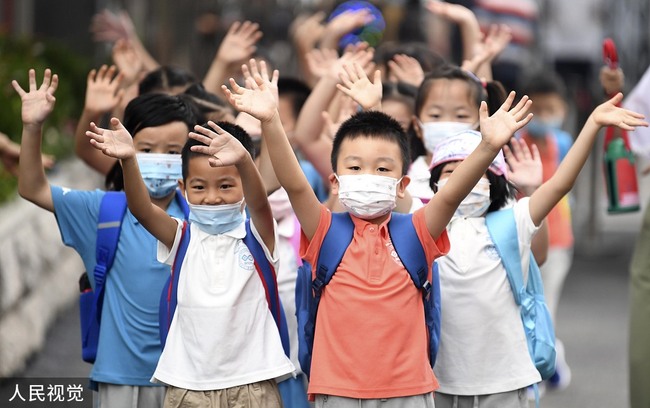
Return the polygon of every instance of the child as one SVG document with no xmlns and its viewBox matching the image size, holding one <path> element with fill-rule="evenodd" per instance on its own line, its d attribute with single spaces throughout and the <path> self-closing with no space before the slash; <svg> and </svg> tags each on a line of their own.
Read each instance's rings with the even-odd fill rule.
<svg viewBox="0 0 650 408">
<path fill-rule="evenodd" d="M 130 213 L 124 217 L 113 267 L 107 272 L 97 356 L 90 375 L 91 381 L 98 385 L 100 406 L 119 407 L 145 407 L 162 406 L 163 388 L 152 386 L 150 380 L 161 352 L 158 328 L 158 310 L 160 295 L 169 271 L 169 267 L 155 262 L 156 241 Z M 46 69 L 42 85 L 38 88 L 33 68 L 29 73 L 29 91 L 24 91 L 15 80 L 12 85 L 21 97 L 23 129 L 21 156 L 19 166 L 19 192 L 22 197 L 55 214 L 64 244 L 74 248 L 81 256 L 87 271 L 93 271 L 96 263 L 96 246 L 98 214 L 104 191 L 77 191 L 50 185 L 42 169 L 40 149 L 43 123 L 54 108 L 54 94 L 59 78 Z M 186 140 L 189 129 L 200 119 L 194 107 L 183 98 L 160 95 L 147 95 L 135 99 L 126 107 L 125 124 L 134 138 L 135 149 L 138 153 L 138 160 L 148 161 L 150 188 L 146 199 L 153 201 L 160 211 L 178 217 L 184 217 L 180 201 L 175 199 L 175 184 L 168 188 L 166 164 L 177 173 L 172 180 L 180 176 L 180 152 Z M 88 275 L 94 288 L 94 275 Z"/>
<path fill-rule="evenodd" d="M 282 407 L 275 379 L 294 372 L 294 367 L 284 353 L 277 328 L 268 306 L 262 281 L 258 278 L 247 246 L 242 241 L 246 233 L 244 207 L 248 207 L 253 235 L 262 246 L 268 260 L 277 268 L 275 227 L 263 184 L 252 158 L 252 141 L 246 132 L 238 126 L 222 122 L 218 125 L 210 121 L 208 127 L 196 126 L 183 150 L 183 178 L 178 184 L 190 207 L 190 242 L 180 270 L 178 289 L 178 305 L 171 323 L 167 340 L 152 380 L 166 384 L 165 407 L 189 406 L 230 407 L 245 405 L 254 399 L 263 407 Z M 170 264 L 174 262 L 185 226 L 181 219 L 172 217 L 152 204 L 141 177 L 131 136 L 118 119 L 112 118 L 113 131 L 92 126 L 91 143 L 105 154 L 120 160 L 124 170 L 125 189 L 130 210 L 148 231 L 158 239 L 158 261 Z"/>
<path fill-rule="evenodd" d="M 415 115 L 412 120 L 412 126 L 414 135 L 411 139 L 412 156 L 415 158 L 408 173 L 412 180 L 408 190 L 412 195 L 426 203 L 434 195 L 429 186 L 429 166 L 435 146 L 443 140 L 461 131 L 478 128 L 479 120 L 479 106 L 482 101 L 486 101 L 491 113 L 500 106 L 505 98 L 505 92 L 500 84 L 496 82 L 490 82 L 484 87 L 476 77 L 458 67 L 449 65 L 427 75 L 419 88 L 415 103 Z"/>
<path fill-rule="evenodd" d="M 382 112 L 362 112 L 343 123 L 334 140 L 331 159 L 334 172 L 330 177 L 332 194 L 338 195 L 355 223 L 354 237 L 333 279 L 323 291 L 316 324 L 309 393 L 316 398 L 316 406 L 346 407 L 360 405 L 362 399 L 388 407 L 432 407 L 437 382 L 428 360 L 427 334 L 424 322 L 422 297 L 394 252 L 386 227 L 397 196 L 402 197 L 409 180 L 406 171 L 409 159 L 406 135 L 398 123 Z M 315 265 L 324 236 L 329 227 L 332 215 L 318 200 L 303 175 L 282 128 L 277 110 L 277 103 L 267 82 L 255 71 L 248 84 L 253 89 L 244 89 L 231 79 L 232 92 L 224 86 L 224 91 L 233 105 L 259 119 L 277 177 L 287 192 L 302 229 L 301 253 L 305 260 Z M 527 97 L 509 112 L 514 92 L 498 112 L 488 118 L 486 105 L 481 105 L 481 124 L 484 140 L 450 180 L 452 186 L 413 214 L 412 221 L 429 263 L 449 250 L 445 228 L 456 208 L 514 132 L 529 121 Z"/>
<path fill-rule="evenodd" d="M 548 73 L 542 73 L 530 77 L 521 89 L 535 101 L 531 110 L 535 116 L 533 120 L 520 132 L 521 140 L 525 141 L 529 146 L 536 145 L 539 151 L 543 168 L 543 180 L 547 181 L 551 178 L 566 155 L 573 142 L 572 137 L 561 129 L 567 114 L 566 92 L 560 78 Z M 573 255 L 573 235 L 568 194 L 550 211 L 547 218 L 549 238 L 549 248 L 546 263 L 540 267 L 543 280 L 545 297 L 552 319 L 556 321 L 557 309 L 564 281 L 571 267 Z M 556 338 L 557 357 L 556 374 L 547 381 L 548 387 L 563 390 L 570 384 L 571 372 L 565 360 L 563 343 Z"/>
<path fill-rule="evenodd" d="M 442 298 L 442 334 L 435 372 L 440 382 L 440 388 L 435 396 L 436 408 L 463 406 L 528 407 L 526 387 L 540 381 L 540 376 L 530 358 L 519 309 L 514 300 L 503 265 L 496 251 L 485 224 L 485 213 L 501 210 L 512 195 L 506 176 L 506 168 L 502 158 L 497 158 L 459 207 L 447 228 L 452 248 L 448 255 L 438 260 Z M 523 271 L 528 271 L 532 236 L 553 207 L 569 192 L 590 152 L 601 126 L 615 125 L 629 130 L 637 126 L 648 126 L 642 115 L 615 107 L 622 98 L 621 93 L 594 110 L 575 143 L 553 176 L 528 197 L 513 204 Z M 478 132 L 468 131 L 452 137 L 439 145 L 433 156 L 431 175 L 431 186 L 436 192 L 432 201 L 440 194 L 445 192 L 459 168 L 471 157 L 470 152 L 482 142 Z"/>
</svg>

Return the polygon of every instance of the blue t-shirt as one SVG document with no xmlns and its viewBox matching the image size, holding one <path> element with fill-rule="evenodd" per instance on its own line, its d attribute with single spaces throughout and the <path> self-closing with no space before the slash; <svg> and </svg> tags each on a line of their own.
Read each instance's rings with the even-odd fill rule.
<svg viewBox="0 0 650 408">
<path fill-rule="evenodd" d="M 326 201 L 328 197 L 328 190 L 325 185 L 321 176 L 312 164 L 308 161 L 304 160 L 300 160 L 299 163 L 301 168 L 313 190 L 320 202 Z"/>
<path fill-rule="evenodd" d="M 95 382 L 140 386 L 152 386 L 151 379 L 161 353 L 158 324 L 158 309 L 161 292 L 170 272 L 169 266 L 157 262 L 157 241 L 128 210 L 123 221 L 113 266 L 107 275 L 101 319 L 101 325 L 97 356 L 91 372 L 91 380 Z M 52 186 L 51 190 L 55 214 L 64 244 L 73 248 L 80 254 L 93 286 L 94 282 L 93 271 L 96 263 L 95 254 L 98 212 L 104 192 L 100 190 L 90 191 L 81 191 Z M 185 215 L 175 199 L 166 210 L 169 215 L 182 219 Z"/>
</svg>

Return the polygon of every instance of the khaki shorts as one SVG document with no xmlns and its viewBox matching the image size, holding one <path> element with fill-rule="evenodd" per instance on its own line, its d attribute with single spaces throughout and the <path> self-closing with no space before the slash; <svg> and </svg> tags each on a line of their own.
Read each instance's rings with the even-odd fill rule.
<svg viewBox="0 0 650 408">
<path fill-rule="evenodd" d="M 167 387 L 164 400 L 164 408 L 260 408 L 282 408 L 282 404 L 277 384 L 273 379 L 260 382 L 220 390 L 204 391 L 196 391 L 188 390 L 171 386 Z"/>
</svg>

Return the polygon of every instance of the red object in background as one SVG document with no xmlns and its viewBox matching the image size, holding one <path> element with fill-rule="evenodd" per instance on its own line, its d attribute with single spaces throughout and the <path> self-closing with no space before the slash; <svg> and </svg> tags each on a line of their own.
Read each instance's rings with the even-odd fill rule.
<svg viewBox="0 0 650 408">
<path fill-rule="evenodd" d="M 608 198 L 608 213 L 622 213 L 640 210 L 640 202 L 637 177 L 634 156 L 631 151 L 627 131 L 613 127 L 607 127 L 605 132 L 604 149 L 604 169 Z M 611 38 L 606 38 L 603 42 L 603 59 L 610 69 L 618 69 L 618 56 L 615 44 Z M 611 98 L 615 95 L 607 95 Z"/>
</svg>

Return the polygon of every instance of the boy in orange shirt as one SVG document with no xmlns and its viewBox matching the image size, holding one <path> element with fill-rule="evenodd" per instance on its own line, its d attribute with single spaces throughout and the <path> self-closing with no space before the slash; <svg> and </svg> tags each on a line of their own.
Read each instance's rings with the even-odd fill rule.
<svg viewBox="0 0 650 408">
<path fill-rule="evenodd" d="M 309 392 L 316 400 L 316 407 L 358 407 L 361 399 L 370 406 L 382 399 L 382 407 L 433 407 L 433 393 L 438 385 L 429 361 L 422 297 L 394 250 L 386 227 L 398 197 L 402 197 L 410 180 L 406 174 L 410 162 L 407 137 L 398 122 L 383 113 L 371 111 L 357 114 L 343 124 L 334 139 L 331 157 L 334 173 L 330 176 L 331 193 L 337 195 L 354 222 L 354 236 L 332 280 L 323 291 L 316 324 Z M 222 87 L 232 105 L 260 120 L 275 173 L 288 195 L 302 228 L 301 256 L 307 261 L 316 266 L 321 244 L 331 224 L 332 214 L 319 201 L 302 173 L 280 122 L 277 105 L 264 64 L 260 71 L 251 63 L 254 81 L 247 81 L 248 90 L 230 79 L 231 89 Z M 476 184 L 503 146 L 533 116 L 527 113 L 531 103 L 526 96 L 512 109 L 513 92 L 498 112 L 489 118 L 485 102 L 481 106 L 480 124 L 484 136 L 481 144 L 451 175 L 447 186 L 426 205 L 411 216 L 429 265 L 449 250 L 446 227 L 459 204 Z M 367 79 L 361 76 L 351 79 L 358 91 L 372 86 Z"/>
</svg>

